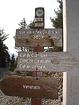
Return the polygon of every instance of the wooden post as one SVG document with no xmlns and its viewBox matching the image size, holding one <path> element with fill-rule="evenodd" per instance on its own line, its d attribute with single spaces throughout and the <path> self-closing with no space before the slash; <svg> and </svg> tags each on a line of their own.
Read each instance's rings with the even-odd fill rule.
<svg viewBox="0 0 79 105">
<path fill-rule="evenodd" d="M 32 98 L 31 101 L 31 105 L 42 105 L 42 99 L 38 98 Z M 44 51 L 44 47 L 40 47 L 38 44 L 37 47 L 34 47 L 34 52 L 37 52 L 38 55 L 39 52 L 43 52 Z M 41 73 L 38 73 L 37 69 L 38 71 L 38 69 L 37 67 L 35 71 L 33 71 L 32 75 L 36 77 L 36 78 L 38 82 L 38 77 L 42 76 L 41 75 Z"/>
<path fill-rule="evenodd" d="M 41 99 L 36 98 L 32 98 L 31 101 L 31 105 L 42 105 L 42 103 Z"/>
<path fill-rule="evenodd" d="M 41 47 L 40 45 L 36 45 L 38 46 L 34 47 L 34 52 L 43 52 L 44 51 L 44 47 Z"/>
</svg>

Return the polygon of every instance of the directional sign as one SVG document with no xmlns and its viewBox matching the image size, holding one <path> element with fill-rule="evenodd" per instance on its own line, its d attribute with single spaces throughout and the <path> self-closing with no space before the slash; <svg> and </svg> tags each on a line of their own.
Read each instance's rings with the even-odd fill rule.
<svg viewBox="0 0 79 105">
<path fill-rule="evenodd" d="M 16 71 L 35 71 L 36 69 L 37 68 L 38 68 L 37 71 L 63 71 L 61 72 L 66 71 L 72 70 L 71 69 L 76 67 L 78 65 L 79 61 L 78 61 L 75 59 L 74 58 L 71 54 L 66 52 L 67 53 L 63 52 L 43 52 L 36 54 L 38 53 L 32 52 L 19 52 L 18 57 L 18 62 L 17 66 Z"/>
<path fill-rule="evenodd" d="M 48 46 L 46 47 L 51 46 L 52 46 L 52 43 L 54 43 L 54 45 L 58 46 L 62 46 L 62 29 L 39 29 L 41 30 L 35 29 L 17 29 L 16 31 L 15 42 L 15 46 L 18 47 L 33 47 L 38 45 L 39 44 L 41 46 L 45 46 L 43 47 Z"/>
<path fill-rule="evenodd" d="M 0 88 L 5 95 L 12 96 L 26 97 L 33 98 L 42 98 L 57 99 L 58 97 L 58 84 L 57 79 L 56 79 L 52 77 L 53 78 L 45 77 L 47 78 L 43 77 L 39 78 L 38 79 L 37 81 L 36 78 L 32 77 L 28 77 L 14 76 L 8 76 L 10 77 L 6 77 L 1 81 L 0 82 Z"/>
</svg>

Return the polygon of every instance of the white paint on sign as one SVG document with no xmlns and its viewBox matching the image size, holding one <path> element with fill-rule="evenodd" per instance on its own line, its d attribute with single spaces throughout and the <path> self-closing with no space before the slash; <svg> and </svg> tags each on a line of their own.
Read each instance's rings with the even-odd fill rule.
<svg viewBox="0 0 79 105">
<path fill-rule="evenodd" d="M 37 90 L 35 89 L 40 89 L 40 86 L 36 86 L 28 85 L 23 85 L 23 88 L 26 89 L 32 89 Z"/>
</svg>

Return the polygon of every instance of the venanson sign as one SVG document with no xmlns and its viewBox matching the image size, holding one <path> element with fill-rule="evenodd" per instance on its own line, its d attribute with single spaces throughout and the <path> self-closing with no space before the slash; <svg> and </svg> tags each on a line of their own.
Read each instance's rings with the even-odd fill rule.
<svg viewBox="0 0 79 105">
<path fill-rule="evenodd" d="M 29 77 L 13 76 L 7 76 L 9 77 L 5 77 L 0 83 L 0 88 L 5 95 L 12 96 L 26 97 L 33 98 L 44 98 L 57 99 L 58 97 L 58 83 L 56 79 L 55 78 L 45 77 L 38 78 L 38 79 L 37 81 L 35 77 Z"/>
</svg>

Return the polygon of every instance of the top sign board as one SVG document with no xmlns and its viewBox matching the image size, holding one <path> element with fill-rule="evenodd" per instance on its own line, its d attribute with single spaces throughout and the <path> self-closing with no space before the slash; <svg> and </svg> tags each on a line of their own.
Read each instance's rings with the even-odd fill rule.
<svg viewBox="0 0 79 105">
<path fill-rule="evenodd" d="M 60 71 L 64 72 L 62 71 L 68 71 L 73 69 L 71 68 L 74 68 L 78 65 L 78 61 L 74 59 L 74 58 L 70 53 L 64 52 L 42 52 L 38 54 L 34 52 L 19 52 L 18 58 L 18 62 L 17 66 L 16 71 L 37 71 L 35 70 L 40 71 L 56 71 L 60 72 Z M 36 69 L 37 68 L 39 69 Z"/>
<path fill-rule="evenodd" d="M 44 29 L 44 8 L 42 7 L 37 7 L 39 8 L 35 8 L 35 15 L 34 28 L 39 29 Z"/>
<path fill-rule="evenodd" d="M 35 18 L 40 18 L 40 17 L 44 18 L 44 8 L 42 7 L 37 7 L 39 8 L 35 8 Z"/>
</svg>

